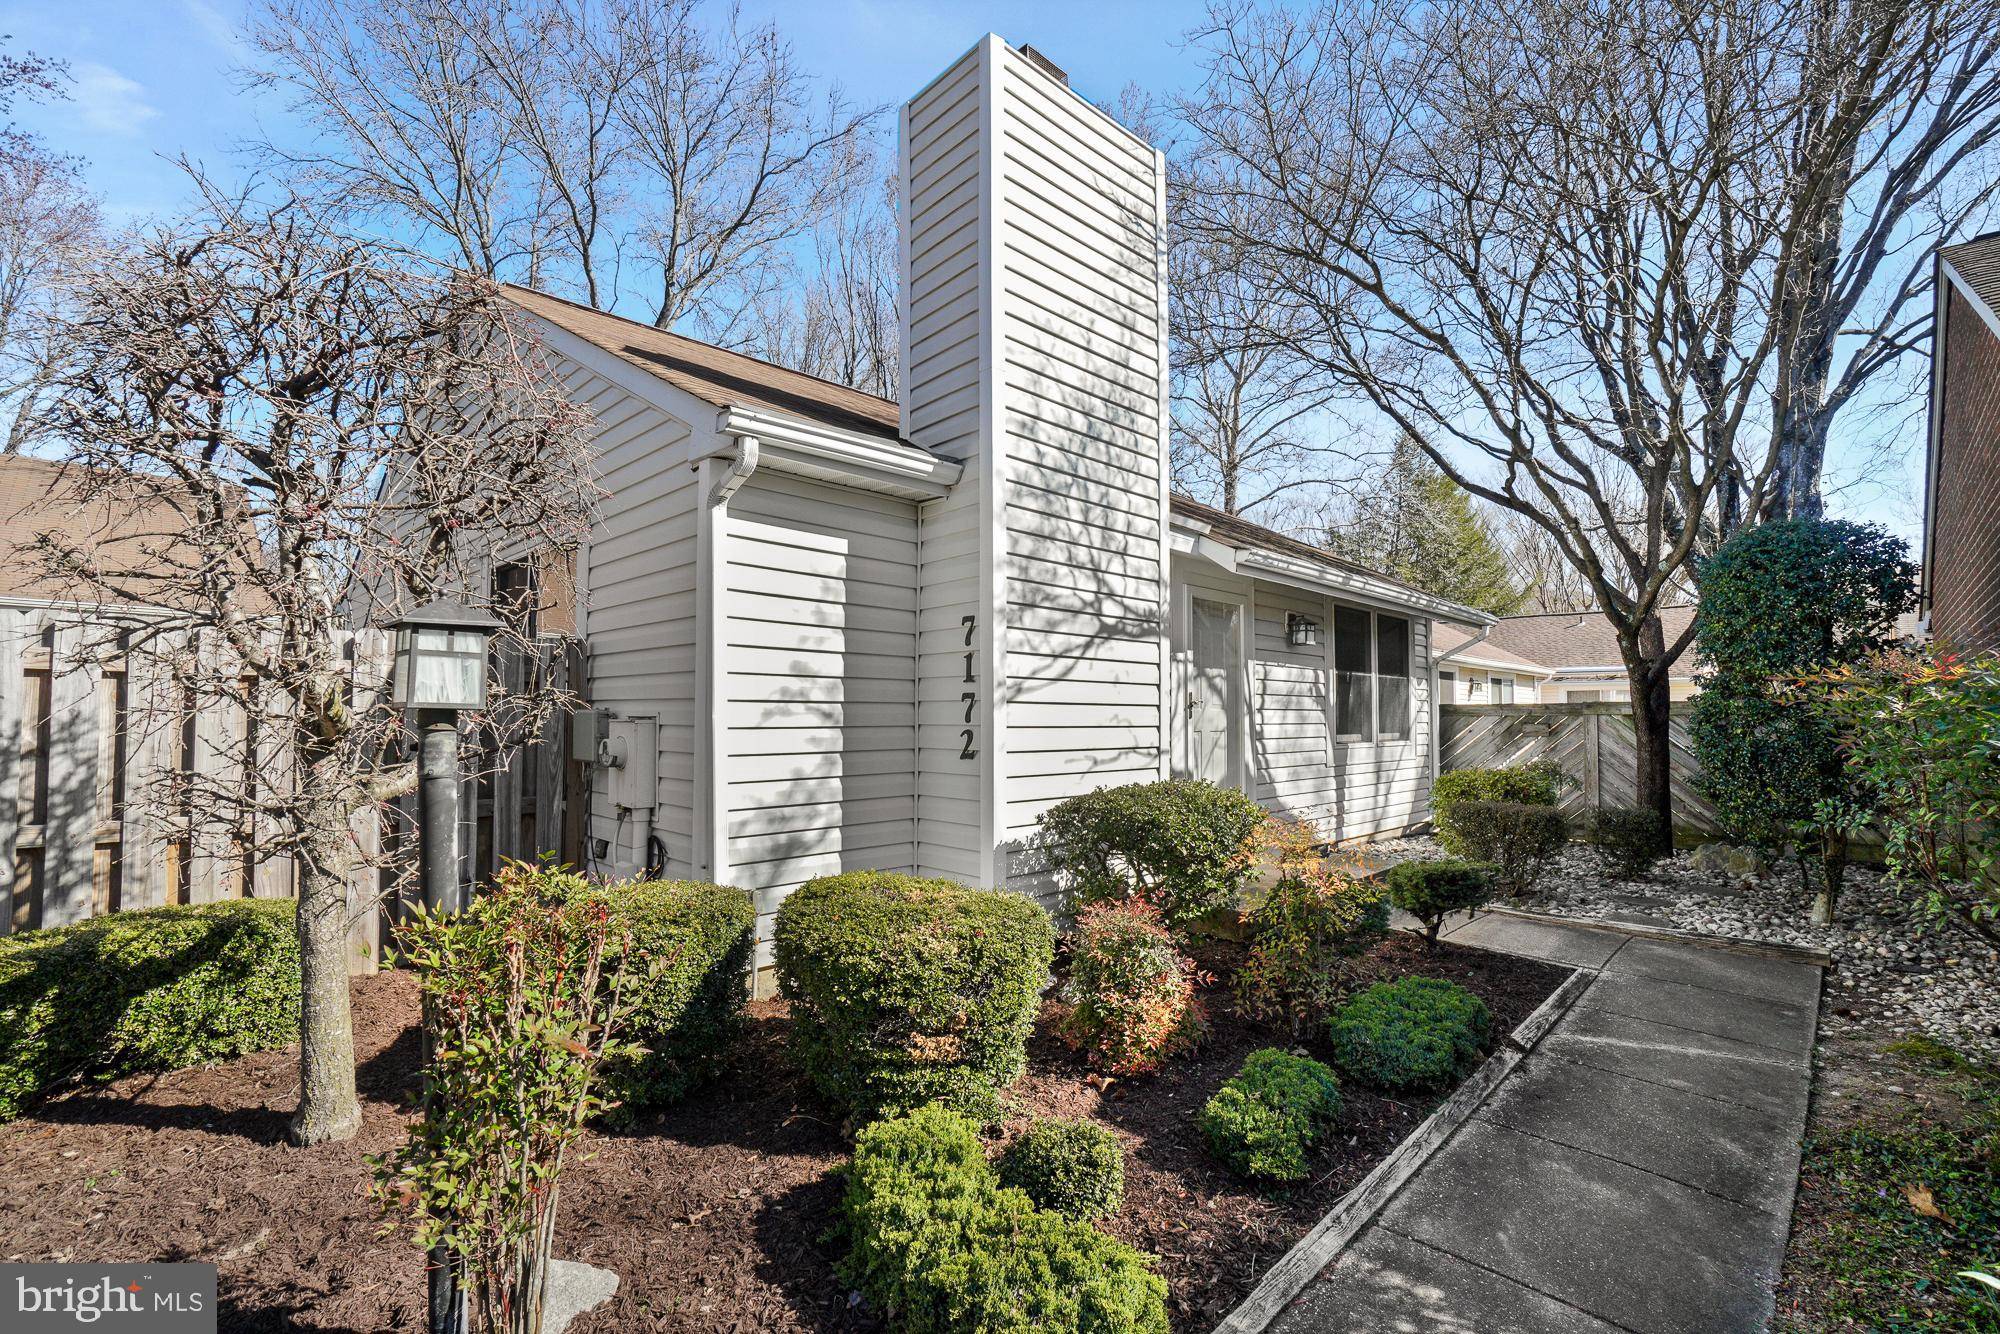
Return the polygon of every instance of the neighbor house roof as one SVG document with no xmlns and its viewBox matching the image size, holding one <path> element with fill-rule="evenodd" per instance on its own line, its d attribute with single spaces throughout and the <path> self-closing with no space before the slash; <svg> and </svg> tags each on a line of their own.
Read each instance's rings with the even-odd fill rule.
<svg viewBox="0 0 2000 1334">
<path fill-rule="evenodd" d="M 1501 617 L 1483 642 L 1467 647 L 1472 635 L 1453 631 L 1448 638 L 1440 633 L 1439 656 L 1467 660 L 1500 655 L 1554 672 L 1599 668 L 1622 668 L 1623 660 L 1612 624 L 1599 612 L 1587 611 Z M 1692 604 L 1661 609 L 1663 631 L 1670 642 L 1679 637 L 1691 623 L 1695 610 Z M 1689 655 L 1682 655 L 1675 675 L 1689 675 Z"/>
<path fill-rule="evenodd" d="M 507 284 L 501 290 L 505 296 L 523 309 L 715 407 L 759 408 L 896 440 L 899 436 L 900 411 L 896 402 L 629 319 L 601 312 L 533 289 Z"/>
<path fill-rule="evenodd" d="M 1989 314 L 2000 315 L 2000 231 L 1995 231 L 1959 244 L 1942 248 L 1938 253 L 1940 259 L 1959 280 L 1961 286 L 1986 307 Z"/>
<path fill-rule="evenodd" d="M 91 564 L 99 578 L 133 601 L 161 604 L 173 601 L 158 575 L 163 562 L 171 564 L 190 553 L 186 536 L 193 522 L 183 507 L 157 488 L 147 487 L 141 500 L 123 486 L 86 495 L 82 466 L 22 455 L 0 455 L 0 597 L 42 602 L 97 602 L 106 595 L 87 588 L 80 579 L 52 574 L 35 546 L 45 533 Z"/>
</svg>

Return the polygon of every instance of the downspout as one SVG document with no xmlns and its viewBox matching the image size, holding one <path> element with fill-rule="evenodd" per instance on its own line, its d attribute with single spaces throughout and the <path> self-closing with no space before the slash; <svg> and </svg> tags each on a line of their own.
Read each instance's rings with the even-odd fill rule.
<svg viewBox="0 0 2000 1334">
<path fill-rule="evenodd" d="M 747 434 L 734 437 L 734 447 L 724 446 L 696 460 L 698 486 L 702 487 L 698 507 L 696 638 L 696 722 L 700 759 L 694 783 L 696 808 L 694 815 L 697 867 L 704 879 L 728 884 L 726 775 L 722 728 L 718 723 L 725 671 L 721 626 L 725 614 L 716 601 L 722 572 L 728 502 L 756 471 L 760 452 L 758 438 Z"/>
<path fill-rule="evenodd" d="M 707 502 L 710 507 L 724 506 L 757 470 L 760 460 L 760 439 L 753 435 L 735 436 L 736 447 L 732 454 L 728 451 L 718 451 L 715 457 L 726 457 L 730 459 L 729 469 L 715 484 Z"/>
</svg>

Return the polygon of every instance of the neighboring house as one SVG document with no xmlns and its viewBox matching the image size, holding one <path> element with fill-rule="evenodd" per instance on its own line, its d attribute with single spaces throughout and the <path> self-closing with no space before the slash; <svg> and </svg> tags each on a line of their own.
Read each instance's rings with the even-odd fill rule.
<svg viewBox="0 0 2000 1334">
<path fill-rule="evenodd" d="M 1485 632 L 1457 629 L 1440 632 L 1438 655 L 1442 702 L 1459 704 L 1504 704 L 1630 701 L 1629 683 L 1612 625 L 1595 611 L 1501 617 Z M 1689 700 L 1696 692 L 1692 648 L 1678 660 L 1669 681 L 1673 701 Z M 1691 605 L 1663 609 L 1663 630 L 1670 641 L 1685 632 L 1695 612 Z"/>
<path fill-rule="evenodd" d="M 1940 642 L 1972 649 L 2000 649 L 2000 231 L 1940 251 L 1937 257 L 1931 403 L 1925 498 L 1922 605 L 1930 635 Z"/>
<path fill-rule="evenodd" d="M 1317 819 L 1330 839 L 1395 834 L 1427 819 L 1434 764 L 1433 627 L 1490 624 L 1491 616 L 1430 596 L 1264 528 L 1168 494 L 1163 157 L 1069 88 L 1053 68 L 989 35 L 902 109 L 902 400 L 894 403 L 523 289 L 509 289 L 598 421 L 599 520 L 577 563 L 578 613 L 606 758 L 593 777 L 591 827 L 599 869 L 629 875 L 654 856 L 670 875 L 711 878 L 756 892 L 761 962 L 768 960 L 769 917 L 789 890 L 812 876 L 859 868 L 907 870 L 1050 895 L 1030 841 L 1051 803 L 1102 786 L 1186 774 L 1240 787 L 1274 810 Z"/>
</svg>

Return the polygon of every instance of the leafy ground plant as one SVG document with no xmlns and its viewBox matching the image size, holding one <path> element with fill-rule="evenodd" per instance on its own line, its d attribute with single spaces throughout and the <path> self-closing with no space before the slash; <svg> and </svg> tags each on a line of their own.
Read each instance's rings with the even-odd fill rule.
<svg viewBox="0 0 2000 1334">
<path fill-rule="evenodd" d="M 2000 1274 L 2000 1070 L 1974 1062 L 1935 1042 L 1911 1038 L 1890 1049 L 1935 1077 L 1940 1094 L 1894 1117 L 1880 1116 L 1813 1137 L 1806 1146 L 1795 1257 L 1804 1256 L 1798 1284 L 1814 1308 L 1795 1317 L 1792 1329 L 1842 1328 L 2000 1332 L 2000 1308 L 1995 1291 L 1972 1274 Z"/>
</svg>

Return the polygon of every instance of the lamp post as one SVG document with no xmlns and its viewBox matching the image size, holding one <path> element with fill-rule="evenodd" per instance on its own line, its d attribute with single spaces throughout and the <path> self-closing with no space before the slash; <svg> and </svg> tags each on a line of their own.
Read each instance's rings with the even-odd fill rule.
<svg viewBox="0 0 2000 1334">
<path fill-rule="evenodd" d="M 417 609 L 396 623 L 396 654 L 392 683 L 392 705 L 414 712 L 419 735 L 419 851 L 422 898 L 427 912 L 458 913 L 465 907 L 461 876 L 459 714 L 484 707 L 489 639 L 501 623 L 489 614 L 455 602 L 438 600 Z M 463 1334 L 467 1326 L 467 1299 L 456 1263 L 447 1247 L 440 1245 L 431 1250 L 428 1268 L 428 1334 Z M 428 1085 L 429 1052 L 424 1059 Z"/>
</svg>

